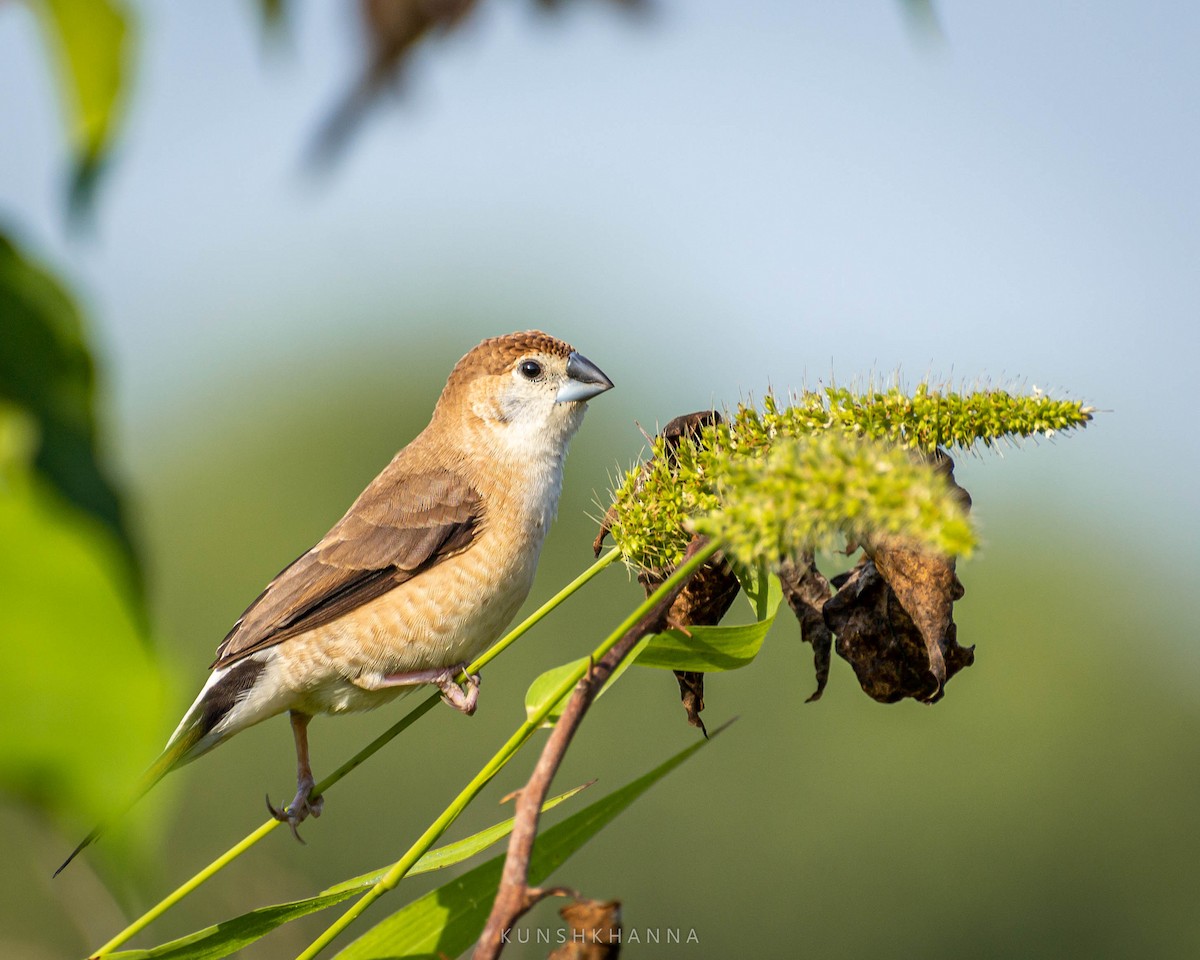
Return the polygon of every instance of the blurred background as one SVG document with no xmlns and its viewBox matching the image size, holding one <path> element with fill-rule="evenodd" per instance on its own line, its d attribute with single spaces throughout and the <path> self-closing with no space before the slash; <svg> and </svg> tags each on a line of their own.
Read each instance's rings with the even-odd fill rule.
<svg viewBox="0 0 1200 960">
<path fill-rule="evenodd" d="M 286 720 L 269 721 L 169 779 L 53 884 L 51 870 L 157 750 L 202 682 L 216 644 L 263 583 L 326 530 L 373 475 L 422 427 L 451 364 L 482 337 L 536 326 L 571 341 L 618 383 L 592 407 L 571 452 L 564 494 L 529 609 L 585 567 L 611 479 L 640 454 L 642 434 L 681 412 L 802 386 L 928 376 L 1082 398 L 1102 411 L 1084 434 L 959 460 L 986 546 L 960 573 L 968 591 L 955 616 L 977 659 L 936 706 L 873 704 L 837 658 L 824 700 L 811 705 L 811 653 L 785 615 L 750 669 L 709 678 L 706 722 L 741 721 L 622 816 L 551 879 L 599 898 L 621 898 L 628 927 L 695 929 L 699 943 L 626 949 L 630 957 L 1193 957 L 1200 954 L 1200 715 L 1195 615 L 1198 444 L 1189 426 L 1200 298 L 1199 10 L 1194 4 L 1103 5 L 973 2 L 851 4 L 488 0 L 408 48 L 402 74 L 357 114 L 370 46 L 351 6 L 283 3 L 277 22 L 249 2 L 128 3 L 122 109 L 75 181 L 76 214 L 65 209 L 82 153 L 56 77 L 65 69 L 44 13 L 60 0 L 0 4 L 0 231 L 74 296 L 97 364 L 98 455 L 125 504 L 118 535 L 77 518 L 62 498 L 11 471 L 3 492 L 37 505 L 28 524 L 7 504 L 0 547 L 0 639 L 7 664 L 0 729 L 0 955 L 36 959 L 84 954 L 263 820 L 262 794 L 290 795 L 294 758 Z M 613 569 L 488 670 L 479 712 L 471 721 L 441 708 L 337 787 L 300 847 L 282 830 L 133 942 L 146 947 L 258 905 L 301 896 L 396 858 L 521 720 L 523 689 L 540 670 L 586 652 L 642 595 L 621 569 Z M 636 669 L 588 718 L 555 787 L 599 777 L 592 800 L 694 741 L 669 673 Z M 311 746 L 319 778 L 403 713 L 404 701 L 376 713 L 314 723 Z M 496 802 L 527 777 L 534 756 L 518 758 L 453 830 L 459 837 L 508 815 Z M 326 913 L 278 931 L 244 955 L 290 957 L 331 920 Z M 127 535 L 140 555 L 150 626 L 138 622 L 137 589 L 114 543 Z M 390 908 L 445 879 L 405 881 Z M 16 356 L 10 319 L 0 316 L 0 350 Z M 528 924 L 558 923 L 549 903 Z M 33 442 L 9 429 L 8 450 Z"/>
</svg>

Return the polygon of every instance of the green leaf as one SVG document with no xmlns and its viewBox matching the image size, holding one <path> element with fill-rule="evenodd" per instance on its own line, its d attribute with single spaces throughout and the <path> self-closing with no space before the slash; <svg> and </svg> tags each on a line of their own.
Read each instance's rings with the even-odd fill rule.
<svg viewBox="0 0 1200 960">
<path fill-rule="evenodd" d="M 755 612 L 756 622 L 745 625 L 688 627 L 689 636 L 678 629 L 651 636 L 636 658 L 638 666 L 709 673 L 738 669 L 751 663 L 757 655 L 765 638 L 774 622 L 782 597 L 782 591 L 777 577 L 768 573 L 762 564 L 751 573 L 738 574 L 745 594 Z"/>
<path fill-rule="evenodd" d="M 128 577 L 141 598 L 135 551 L 117 490 L 101 466 L 97 441 L 95 369 L 80 312 L 65 288 L 49 272 L 32 262 L 0 232 L 0 314 L 4 319 L 4 347 L 0 352 L 0 401 L 24 411 L 29 416 L 26 446 L 32 448 L 31 466 L 70 504 L 101 522 L 115 537 L 125 556 Z"/>
<path fill-rule="evenodd" d="M 547 701 L 568 677 L 588 664 L 588 658 L 580 658 L 544 672 L 532 682 L 525 696 L 525 703 L 527 718 L 532 719 L 544 706 Z M 618 678 L 625 672 L 649 642 L 649 638 L 643 638 L 622 661 L 597 694 L 596 699 L 603 695 Z M 565 696 L 561 697 L 551 710 L 543 726 L 552 726 L 561 714 L 574 688 Z"/>
<path fill-rule="evenodd" d="M 749 602 L 757 620 L 761 621 L 774 616 L 783 598 L 782 586 L 777 576 L 769 571 L 765 562 L 759 562 L 749 569 L 735 565 L 734 570 L 741 585 L 743 594 Z"/>
<path fill-rule="evenodd" d="M 260 939 L 283 924 L 320 911 L 349 899 L 374 885 L 388 869 L 382 868 L 337 884 L 312 897 L 257 909 L 152 948 L 107 954 L 113 960 L 218 960 L 231 955 Z M 431 850 L 415 864 L 409 876 L 453 866 L 492 846 L 511 832 L 513 822 L 512 817 L 462 840 Z M 546 801 L 541 808 L 544 813 L 591 785 L 584 784 Z"/>
<path fill-rule="evenodd" d="M 35 431 L 32 416 L 0 403 L 0 585 L 0 636 L 4 637 L 4 668 L 0 672 L 0 790 L 53 814 L 83 821 L 98 819 L 116 805 L 159 745 L 168 697 L 159 665 L 154 661 L 124 583 L 122 553 L 108 528 L 64 501 L 27 461 Z"/>
<path fill-rule="evenodd" d="M 497 857 L 422 897 L 388 917 L 336 955 L 337 960 L 398 960 L 405 957 L 456 957 L 476 942 L 486 921 L 503 869 L 504 857 Z M 721 727 L 707 740 L 698 741 L 649 773 L 539 834 L 530 861 L 529 884 L 540 885 L 549 875 L 656 782 L 714 739 L 725 727 Z"/>
<path fill-rule="evenodd" d="M 110 0 L 30 0 L 43 23 L 56 64 L 56 70 L 68 118 L 68 141 L 76 160 L 72 188 L 72 205 L 77 211 L 86 206 L 109 145 L 118 115 L 126 78 L 132 35 L 129 18 L 123 8 Z"/>
<path fill-rule="evenodd" d="M 764 639 L 774 621 L 773 616 L 766 620 L 752 624 L 735 626 L 694 626 L 688 628 L 690 637 L 677 630 L 672 630 L 653 636 L 636 661 L 639 666 L 708 673 L 738 669 L 751 663 L 757 655 Z"/>
</svg>

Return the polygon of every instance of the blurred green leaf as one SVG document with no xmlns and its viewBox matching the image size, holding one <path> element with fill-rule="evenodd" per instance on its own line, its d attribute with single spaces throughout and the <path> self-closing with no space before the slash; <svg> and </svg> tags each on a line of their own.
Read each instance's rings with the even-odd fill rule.
<svg viewBox="0 0 1200 960">
<path fill-rule="evenodd" d="M 115 960 L 217 960 L 231 955 L 263 937 L 283 924 L 343 902 L 375 884 L 389 869 L 382 868 L 340 883 L 313 897 L 261 908 L 195 932 L 189 935 L 148 949 L 125 951 L 106 955 Z M 511 818 L 462 840 L 431 850 L 415 864 L 408 876 L 430 872 L 455 865 L 493 845 L 511 832 L 513 822 Z M 591 784 L 584 784 L 548 800 L 542 806 L 543 813 L 581 792 Z"/>
<path fill-rule="evenodd" d="M 336 955 L 337 960 L 397 960 L 404 957 L 455 957 L 467 950 L 480 936 L 503 871 L 504 857 L 497 857 L 416 900 L 388 917 Z M 531 856 L 528 883 L 538 885 L 651 786 L 708 743 L 724 728 L 720 728 L 707 740 L 697 742 L 642 777 L 539 834 Z"/>
<path fill-rule="evenodd" d="M 122 550 L 131 583 L 141 593 L 135 551 L 116 489 L 99 462 L 95 405 L 95 367 L 85 336 L 81 313 L 64 287 L 47 271 L 29 260 L 4 234 L 0 233 L 0 381 L 0 400 L 27 412 L 32 419 L 33 468 L 72 505 L 96 518 L 112 532 Z"/>
<path fill-rule="evenodd" d="M 95 819 L 112 807 L 156 750 L 165 699 L 160 671 L 151 656 L 120 572 L 125 567 L 121 551 L 108 528 L 64 501 L 20 455 L 21 446 L 10 438 L 34 433 L 30 414 L 0 405 L 0 447 L 4 452 L 0 472 L 0 634 L 5 639 L 5 663 L 0 675 L 0 789 L 53 813 Z"/>
<path fill-rule="evenodd" d="M 88 205 L 112 136 L 126 79 L 132 33 L 130 19 L 124 8 L 111 0 L 29 0 L 44 26 L 56 63 L 56 71 L 68 118 L 68 139 L 75 163 L 71 192 L 71 208 L 78 212 Z"/>
<path fill-rule="evenodd" d="M 0 559 L 0 634 L 5 640 L 5 669 L 0 672 L 0 790 L 57 816 L 93 820 L 112 808 L 156 750 L 165 699 L 159 667 L 149 654 L 135 561 L 116 491 L 98 464 L 94 410 L 94 371 L 79 312 L 64 288 L 0 234 Z"/>
</svg>

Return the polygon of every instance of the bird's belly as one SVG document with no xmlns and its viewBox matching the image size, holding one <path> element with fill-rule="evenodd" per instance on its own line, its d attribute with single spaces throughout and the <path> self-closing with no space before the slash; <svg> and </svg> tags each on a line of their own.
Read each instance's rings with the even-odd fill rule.
<svg viewBox="0 0 1200 960">
<path fill-rule="evenodd" d="M 532 582 L 538 552 L 520 562 L 507 562 L 478 542 L 469 549 L 339 619 L 281 644 L 271 664 L 274 685 L 290 694 L 289 708 L 309 713 L 334 713 L 371 709 L 412 689 L 408 686 L 368 689 L 356 682 L 469 662 L 500 636 L 526 598 Z"/>
</svg>

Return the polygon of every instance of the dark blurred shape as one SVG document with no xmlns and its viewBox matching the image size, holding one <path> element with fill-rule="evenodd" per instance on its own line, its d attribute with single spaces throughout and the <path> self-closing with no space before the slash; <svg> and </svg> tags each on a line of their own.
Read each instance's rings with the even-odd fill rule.
<svg viewBox="0 0 1200 960">
<path fill-rule="evenodd" d="M 930 0 L 899 0 L 906 24 L 913 41 L 926 47 L 935 47 L 944 42 L 945 36 L 934 3 Z"/>
<path fill-rule="evenodd" d="M 311 154 L 312 165 L 319 169 L 328 168 L 338 160 L 359 128 L 366 112 L 385 89 L 398 86 L 408 57 L 417 44 L 434 35 L 443 35 L 462 25 L 479 0 L 360 0 L 359 6 L 366 43 L 364 70 L 361 77 L 319 129 Z M 608 0 L 613 4 L 643 13 L 651 7 L 649 0 Z M 567 0 L 534 0 L 536 6 L 544 11 L 557 12 Z M 263 7 L 273 6 L 283 0 L 259 0 Z"/>
<path fill-rule="evenodd" d="M 609 2 L 635 13 L 646 13 L 653 9 L 654 5 L 652 0 L 609 0 Z M 574 0 L 534 0 L 535 4 L 548 12 L 557 13 Z"/>
<path fill-rule="evenodd" d="M 909 697 L 931 704 L 942 698 L 946 682 L 960 670 L 974 663 L 974 648 L 959 647 L 952 606 L 965 592 L 956 575 L 954 559 L 897 541 L 887 540 L 872 545 L 858 565 L 838 582 L 838 593 L 823 606 L 824 623 L 837 635 L 836 651 L 852 665 L 864 692 L 879 702 L 892 702 Z M 927 459 L 947 479 L 965 509 L 970 509 L 970 495 L 953 480 L 953 460 L 939 449 Z"/>
<path fill-rule="evenodd" d="M 621 902 L 616 900 L 610 901 L 586 900 L 581 899 L 565 906 L 559 912 L 570 928 L 566 936 L 566 942 L 548 955 L 548 960 L 610 960 L 619 956 L 622 937 L 621 912 Z"/>
<path fill-rule="evenodd" d="M 288 11 L 288 5 L 287 0 L 258 0 L 257 5 L 262 24 L 267 31 L 278 32 L 284 27 Z"/>
<path fill-rule="evenodd" d="M 75 507 L 93 516 L 111 531 L 129 563 L 130 581 L 140 596 L 142 583 L 136 550 L 117 489 L 100 463 L 95 406 L 95 364 L 86 340 L 81 313 L 63 285 L 48 272 L 25 257 L 10 239 L 0 232 L 0 401 L 10 403 L 31 416 L 39 433 L 33 465 L 36 471 Z"/>
<path fill-rule="evenodd" d="M 361 77 L 321 127 L 312 152 L 312 163 L 319 168 L 331 166 L 345 150 L 359 126 L 366 111 L 386 88 L 398 85 L 407 56 L 417 43 L 431 34 L 448 32 L 462 23 L 475 6 L 477 0 L 360 0 L 359 7 L 366 44 L 364 69 Z"/>
<path fill-rule="evenodd" d="M 784 596 L 800 624 L 802 641 L 812 644 L 817 688 L 805 701 L 812 702 L 820 699 L 828 680 L 833 642 L 833 636 L 823 617 L 824 604 L 833 596 L 829 581 L 816 569 L 814 554 L 807 550 L 800 558 L 782 562 L 778 572 Z"/>
<path fill-rule="evenodd" d="M 67 217 L 69 225 L 78 233 L 88 234 L 94 222 L 95 204 L 96 195 L 107 166 L 108 156 L 106 152 L 89 152 L 77 156 L 73 163 L 68 181 L 67 200 Z"/>
<path fill-rule="evenodd" d="M 722 554 L 718 553 L 700 568 L 680 593 L 667 614 L 668 625 L 686 634 L 688 626 L 717 625 L 728 611 L 739 591 L 740 585 L 731 566 Z M 664 452 L 672 468 L 676 467 L 678 450 L 683 440 L 698 441 L 704 430 L 722 422 L 722 416 L 715 410 L 694 412 L 674 418 L 659 433 L 665 443 Z M 679 684 L 681 700 L 689 723 L 708 735 L 705 726 L 699 715 L 704 708 L 704 675 L 701 671 L 673 671 Z M 643 568 L 637 576 L 648 597 L 670 576 L 674 568 Z M 594 552 L 598 556 L 615 520 L 615 508 L 611 506 L 602 521 L 600 531 L 593 543 Z M 648 466 L 644 464 L 642 474 L 646 473 Z"/>
</svg>

